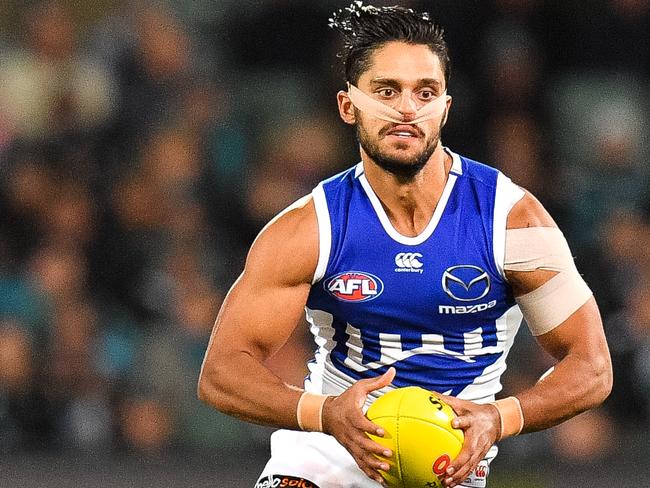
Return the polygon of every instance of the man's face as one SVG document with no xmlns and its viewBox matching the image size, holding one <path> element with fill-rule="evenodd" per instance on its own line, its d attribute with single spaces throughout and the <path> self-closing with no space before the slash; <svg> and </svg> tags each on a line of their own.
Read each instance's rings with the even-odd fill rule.
<svg viewBox="0 0 650 488">
<path fill-rule="evenodd" d="M 396 109 L 407 119 L 415 117 L 415 111 L 442 94 L 446 89 L 443 71 L 438 57 L 425 45 L 416 45 L 399 42 L 390 42 L 373 52 L 369 69 L 362 74 L 356 86 L 371 97 Z M 451 102 L 448 101 L 445 110 L 439 117 L 416 124 L 401 124 L 384 121 L 354 108 L 354 116 L 357 126 L 357 135 L 363 151 L 379 166 L 399 176 L 412 177 L 422 169 L 435 150 L 439 142 L 441 129 Z"/>
</svg>

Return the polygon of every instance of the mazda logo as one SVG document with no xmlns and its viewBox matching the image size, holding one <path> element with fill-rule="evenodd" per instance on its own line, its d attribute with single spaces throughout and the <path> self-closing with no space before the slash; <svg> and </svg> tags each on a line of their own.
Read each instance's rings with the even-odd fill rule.
<svg viewBox="0 0 650 488">
<path fill-rule="evenodd" d="M 465 302 L 478 300 L 486 296 L 490 290 L 490 278 L 486 271 L 477 266 L 471 265 L 456 265 L 446 269 L 442 277 L 442 286 L 447 295 L 456 300 Z"/>
</svg>

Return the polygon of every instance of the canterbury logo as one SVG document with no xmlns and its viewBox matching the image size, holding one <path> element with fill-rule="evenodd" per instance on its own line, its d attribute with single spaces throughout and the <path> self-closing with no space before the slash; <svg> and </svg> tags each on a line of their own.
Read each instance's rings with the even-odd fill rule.
<svg viewBox="0 0 650 488">
<path fill-rule="evenodd" d="M 418 259 L 422 258 L 422 253 L 398 253 L 395 257 L 395 263 L 397 267 L 394 271 L 401 272 L 415 272 L 422 273 L 423 263 Z"/>
</svg>

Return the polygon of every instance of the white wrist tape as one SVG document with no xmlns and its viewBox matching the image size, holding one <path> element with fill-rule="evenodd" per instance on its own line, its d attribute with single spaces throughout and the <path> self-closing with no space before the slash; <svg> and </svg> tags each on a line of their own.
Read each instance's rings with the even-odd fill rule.
<svg viewBox="0 0 650 488">
<path fill-rule="evenodd" d="M 528 272 L 539 270 L 555 271 L 557 274 L 535 290 L 516 298 L 532 334 L 537 336 L 548 332 L 562 323 L 585 303 L 593 294 L 576 268 L 567 242 L 560 230 L 553 227 L 531 227 L 527 228 L 506 230 L 506 243 L 504 269 L 509 271 Z"/>
<path fill-rule="evenodd" d="M 307 392 L 303 392 L 297 405 L 297 420 L 300 430 L 307 431 L 323 432 L 322 416 L 322 412 L 324 404 L 328 396 L 315 394 Z"/>
<path fill-rule="evenodd" d="M 522 430 L 524 425 L 524 417 L 520 402 L 516 397 L 512 396 L 504 399 L 498 400 L 492 403 L 498 410 L 500 418 L 500 435 L 498 440 L 501 440 L 507 437 L 518 435 Z"/>
</svg>

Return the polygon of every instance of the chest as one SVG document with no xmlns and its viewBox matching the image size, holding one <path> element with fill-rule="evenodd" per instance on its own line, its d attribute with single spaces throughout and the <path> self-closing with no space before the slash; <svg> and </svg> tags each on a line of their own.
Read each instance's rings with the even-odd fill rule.
<svg viewBox="0 0 650 488">
<path fill-rule="evenodd" d="M 406 325 L 418 333 L 448 332 L 451 326 L 459 333 L 476 329 L 476 322 L 492 323 L 514 303 L 509 288 L 498 272 L 494 260 L 491 216 L 476 204 L 461 205 L 451 197 L 431 234 L 420 242 L 399 242 L 388 234 L 372 209 L 360 199 L 341 222 L 333 227 L 338 234 L 337 244 L 333 250 L 324 279 L 312 288 L 309 305 L 330 312 L 339 320 L 384 332 L 403 331 Z"/>
</svg>

